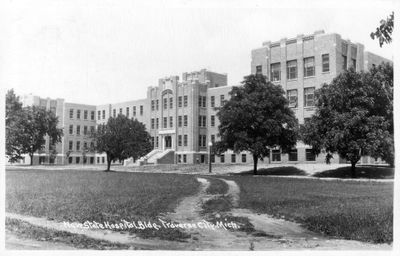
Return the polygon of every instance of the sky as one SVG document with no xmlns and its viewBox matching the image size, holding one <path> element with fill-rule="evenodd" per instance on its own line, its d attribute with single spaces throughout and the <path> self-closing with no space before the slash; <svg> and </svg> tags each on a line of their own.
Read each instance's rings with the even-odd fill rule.
<svg viewBox="0 0 400 256">
<path fill-rule="evenodd" d="M 385 0 L 349 1 L 306 1 L 238 1 L 149 1 L 93 1 L 89 0 L 51 1 L 14 1 L 8 0 L 0 16 L 3 20 L 4 37 L 0 46 L 0 82 L 5 90 L 13 88 L 17 95 L 29 94 L 53 98 L 63 98 L 68 102 L 94 105 L 120 102 L 145 98 L 148 86 L 157 86 L 159 78 L 198 70 L 206 68 L 215 72 L 228 73 L 228 85 L 239 85 L 244 76 L 250 74 L 251 49 L 261 47 L 263 41 L 277 41 L 285 37 L 290 38 L 300 34 L 311 34 L 317 30 L 323 30 L 327 33 L 338 33 L 345 39 L 364 44 L 365 49 L 392 60 L 394 46 L 390 44 L 380 48 L 377 40 L 372 40 L 369 35 L 378 26 L 381 19 L 385 18 L 394 10 L 393 1 Z"/>
</svg>

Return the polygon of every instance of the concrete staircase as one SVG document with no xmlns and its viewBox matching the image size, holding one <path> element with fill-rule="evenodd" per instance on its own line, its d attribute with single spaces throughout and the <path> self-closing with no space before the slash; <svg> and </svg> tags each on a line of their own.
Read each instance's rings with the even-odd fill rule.
<svg viewBox="0 0 400 256">
<path fill-rule="evenodd" d="M 156 164 L 173 164 L 174 162 L 175 154 L 173 149 L 168 149 L 164 151 L 158 150 L 159 149 L 154 149 L 145 156 L 139 159 L 135 162 L 134 163 L 132 158 L 131 158 L 124 161 L 124 166 L 138 166 Z"/>
</svg>

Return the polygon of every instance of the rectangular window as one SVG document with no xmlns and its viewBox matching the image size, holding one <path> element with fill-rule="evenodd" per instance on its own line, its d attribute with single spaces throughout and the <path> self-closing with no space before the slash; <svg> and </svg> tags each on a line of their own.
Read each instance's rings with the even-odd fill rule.
<svg viewBox="0 0 400 256">
<path fill-rule="evenodd" d="M 136 116 L 136 106 L 133 106 L 133 116 Z"/>
<path fill-rule="evenodd" d="M 309 58 L 304 58 L 304 77 L 308 77 L 315 76 L 315 62 L 314 57 L 307 57 Z"/>
<path fill-rule="evenodd" d="M 156 118 L 156 129 L 160 128 L 159 127 L 159 118 Z"/>
<path fill-rule="evenodd" d="M 211 115 L 211 122 L 210 122 L 212 127 L 216 126 L 215 125 L 215 116 L 213 115 Z"/>
<path fill-rule="evenodd" d="M 69 134 L 73 134 L 73 125 L 70 125 L 69 128 Z"/>
<path fill-rule="evenodd" d="M 88 118 L 88 111 L 86 110 L 84 110 L 84 120 L 87 120 Z"/>
<path fill-rule="evenodd" d="M 184 135 L 184 146 L 187 146 L 188 144 L 188 135 Z"/>
<path fill-rule="evenodd" d="M 68 162 L 69 160 L 69 164 L 72 164 L 73 161 L 73 157 L 69 157 Z"/>
<path fill-rule="evenodd" d="M 159 146 L 159 137 L 157 135 L 156 140 L 156 148 L 160 147 Z"/>
<path fill-rule="evenodd" d="M 156 110 L 159 110 L 159 100 L 157 98 L 156 103 Z"/>
<path fill-rule="evenodd" d="M 236 163 L 236 155 L 235 154 L 231 154 L 231 163 Z"/>
<path fill-rule="evenodd" d="M 187 127 L 188 125 L 188 116 L 186 115 L 184 115 L 184 127 Z"/>
<path fill-rule="evenodd" d="M 119 114 L 122 115 L 122 108 L 119 108 Z"/>
<path fill-rule="evenodd" d="M 201 147 L 202 145 L 202 135 L 199 135 L 198 140 L 198 146 Z"/>
<path fill-rule="evenodd" d="M 98 111 L 98 120 L 102 119 L 101 118 L 101 111 Z"/>
<path fill-rule="evenodd" d="M 187 161 L 187 155 L 185 154 L 183 154 L 183 163 L 186 163 Z"/>
<path fill-rule="evenodd" d="M 298 78 L 297 77 L 297 60 L 291 60 L 293 61 L 288 61 L 287 64 L 287 79 L 289 80 Z"/>
<path fill-rule="evenodd" d="M 314 87 L 310 87 L 308 88 L 304 88 L 304 106 L 306 107 L 310 107 L 315 105 L 315 100 L 314 93 L 315 89 Z"/>
<path fill-rule="evenodd" d="M 155 141 L 154 137 L 151 137 L 151 145 L 153 149 L 154 147 Z"/>
<path fill-rule="evenodd" d="M 169 108 L 172 109 L 173 107 L 173 99 L 171 96 L 169 99 Z"/>
<path fill-rule="evenodd" d="M 76 132 L 77 135 L 80 135 L 80 125 L 77 125 Z"/>
<path fill-rule="evenodd" d="M 173 118 L 171 115 L 169 118 L 169 125 L 171 129 L 173 126 Z"/>
<path fill-rule="evenodd" d="M 295 90 L 288 90 L 287 93 L 287 98 L 289 102 L 289 107 L 291 107 L 296 108 L 298 103 L 298 94 L 297 89 L 293 89 Z"/>
<path fill-rule="evenodd" d="M 90 149 L 93 150 L 94 150 L 94 142 L 90 142 Z"/>
<path fill-rule="evenodd" d="M 140 105 L 140 114 L 142 117 L 143 113 L 143 105 Z"/>
<path fill-rule="evenodd" d="M 184 107 L 187 107 L 188 105 L 188 97 L 186 94 L 184 97 Z"/>
<path fill-rule="evenodd" d="M 95 111 L 91 111 L 91 120 L 95 120 Z"/>
<path fill-rule="evenodd" d="M 73 141 L 69 141 L 69 150 L 73 150 Z"/>
<path fill-rule="evenodd" d="M 182 107 L 182 96 L 179 96 L 178 99 L 178 106 L 179 108 Z"/>
<path fill-rule="evenodd" d="M 315 161 L 316 157 L 314 153 L 313 154 L 312 149 L 306 149 L 306 161 Z"/>
<path fill-rule="evenodd" d="M 102 163 L 105 163 L 105 157 L 102 157 Z"/>
<path fill-rule="evenodd" d="M 178 135 L 178 146 L 182 146 L 182 135 Z"/>
<path fill-rule="evenodd" d="M 102 113 L 102 119 L 105 119 L 105 110 L 103 110 Z"/>
<path fill-rule="evenodd" d="M 83 149 L 86 150 L 88 149 L 87 144 L 87 142 L 84 142 L 84 144 Z"/>
<path fill-rule="evenodd" d="M 80 118 L 81 111 L 79 110 L 77 110 L 77 119 L 81 119 Z"/>
<path fill-rule="evenodd" d="M 347 70 L 347 56 L 343 55 L 342 55 L 343 64 L 342 68 L 344 69 L 342 70 Z"/>
<path fill-rule="evenodd" d="M 242 154 L 242 163 L 246 163 L 247 161 L 247 155 L 246 154 Z"/>
<path fill-rule="evenodd" d="M 215 96 L 211 96 L 210 99 L 210 103 L 211 107 L 215 107 Z"/>
<path fill-rule="evenodd" d="M 155 109 L 155 101 L 153 100 L 151 100 L 151 110 L 154 111 Z"/>
<path fill-rule="evenodd" d="M 83 130 L 85 136 L 86 134 L 87 136 L 88 131 L 88 127 L 86 126 L 84 126 L 84 132 Z"/>
<path fill-rule="evenodd" d="M 351 59 L 352 66 L 356 71 L 356 59 Z"/>
<path fill-rule="evenodd" d="M 198 103 L 199 107 L 202 107 L 202 96 L 199 96 L 198 99 Z"/>
<path fill-rule="evenodd" d="M 178 116 L 178 127 L 182 127 L 182 116 Z"/>
<path fill-rule="evenodd" d="M 273 63 L 275 64 L 271 64 L 271 81 L 278 81 L 282 80 L 280 78 L 281 70 L 280 65 L 281 67 L 280 63 Z"/>
<path fill-rule="evenodd" d="M 115 119 L 116 115 L 116 109 L 113 109 L 113 116 Z"/>
<path fill-rule="evenodd" d="M 226 155 L 222 154 L 220 156 L 220 162 L 223 163 L 225 162 L 225 156 Z"/>
<path fill-rule="evenodd" d="M 198 120 L 198 126 L 201 127 L 202 123 L 202 117 L 203 116 L 199 115 Z"/>
<path fill-rule="evenodd" d="M 80 157 L 76 157 L 76 164 L 79 164 L 80 162 Z"/>
<path fill-rule="evenodd" d="M 262 65 L 257 65 L 256 68 L 256 74 L 261 74 L 262 72 Z"/>
<path fill-rule="evenodd" d="M 168 100 L 169 99 L 165 98 L 163 100 L 163 108 L 166 109 L 167 109 L 168 105 Z"/>
<path fill-rule="evenodd" d="M 76 144 L 76 150 L 79 151 L 80 149 L 80 141 L 77 141 Z"/>
<path fill-rule="evenodd" d="M 329 72 L 330 68 L 329 63 L 329 54 L 323 54 L 322 57 L 322 72 Z"/>
<path fill-rule="evenodd" d="M 155 121 L 153 117 L 151 120 L 151 129 L 154 129 L 155 125 Z"/>
<path fill-rule="evenodd" d="M 202 126 L 205 127 L 206 127 L 206 116 L 202 116 Z"/>
<path fill-rule="evenodd" d="M 73 118 L 74 110 L 72 109 L 70 109 L 69 112 L 70 119 L 72 119 Z"/>
<path fill-rule="evenodd" d="M 164 117 L 163 120 L 163 128 L 167 128 L 167 117 Z"/>
<path fill-rule="evenodd" d="M 272 162 L 277 162 L 281 161 L 281 154 L 280 150 L 272 150 Z"/>
<path fill-rule="evenodd" d="M 288 158 L 290 158 L 287 160 L 292 161 L 298 161 L 298 151 L 297 149 L 293 149 L 289 151 L 289 156 Z"/>
<path fill-rule="evenodd" d="M 215 139 L 215 135 L 211 135 L 211 141 L 214 145 Z"/>
<path fill-rule="evenodd" d="M 206 107 L 207 103 L 206 105 L 207 97 L 205 96 L 203 97 L 202 98 L 202 105 L 205 109 Z"/>
<path fill-rule="evenodd" d="M 223 106 L 224 102 L 224 95 L 220 95 L 220 106 Z"/>
<path fill-rule="evenodd" d="M 126 107 L 126 115 L 129 119 L 129 107 Z"/>
</svg>

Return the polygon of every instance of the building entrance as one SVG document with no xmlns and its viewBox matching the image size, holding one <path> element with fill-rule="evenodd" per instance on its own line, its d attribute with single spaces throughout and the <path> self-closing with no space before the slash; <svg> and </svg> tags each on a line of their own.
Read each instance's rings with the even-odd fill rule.
<svg viewBox="0 0 400 256">
<path fill-rule="evenodd" d="M 172 146 L 172 140 L 171 136 L 165 136 L 165 149 L 170 149 Z"/>
</svg>

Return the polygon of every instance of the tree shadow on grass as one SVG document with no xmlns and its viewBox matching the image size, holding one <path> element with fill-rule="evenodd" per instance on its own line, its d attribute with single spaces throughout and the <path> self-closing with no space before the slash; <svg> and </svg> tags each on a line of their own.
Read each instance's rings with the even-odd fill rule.
<svg viewBox="0 0 400 256">
<path fill-rule="evenodd" d="M 356 178 L 381 179 L 394 179 L 394 168 L 386 166 L 368 166 L 356 166 Z M 312 176 L 317 177 L 343 178 L 344 179 L 351 178 L 351 167 L 349 166 L 347 167 L 342 167 L 335 169 L 325 171 L 316 173 Z"/>
<path fill-rule="evenodd" d="M 305 176 L 306 172 L 295 167 L 291 166 L 282 166 L 282 167 L 262 168 L 258 169 L 257 171 L 257 175 L 269 175 L 288 176 Z M 237 175 L 254 175 L 253 170 L 248 170 L 250 171 L 246 171 L 239 173 L 235 174 Z"/>
</svg>

